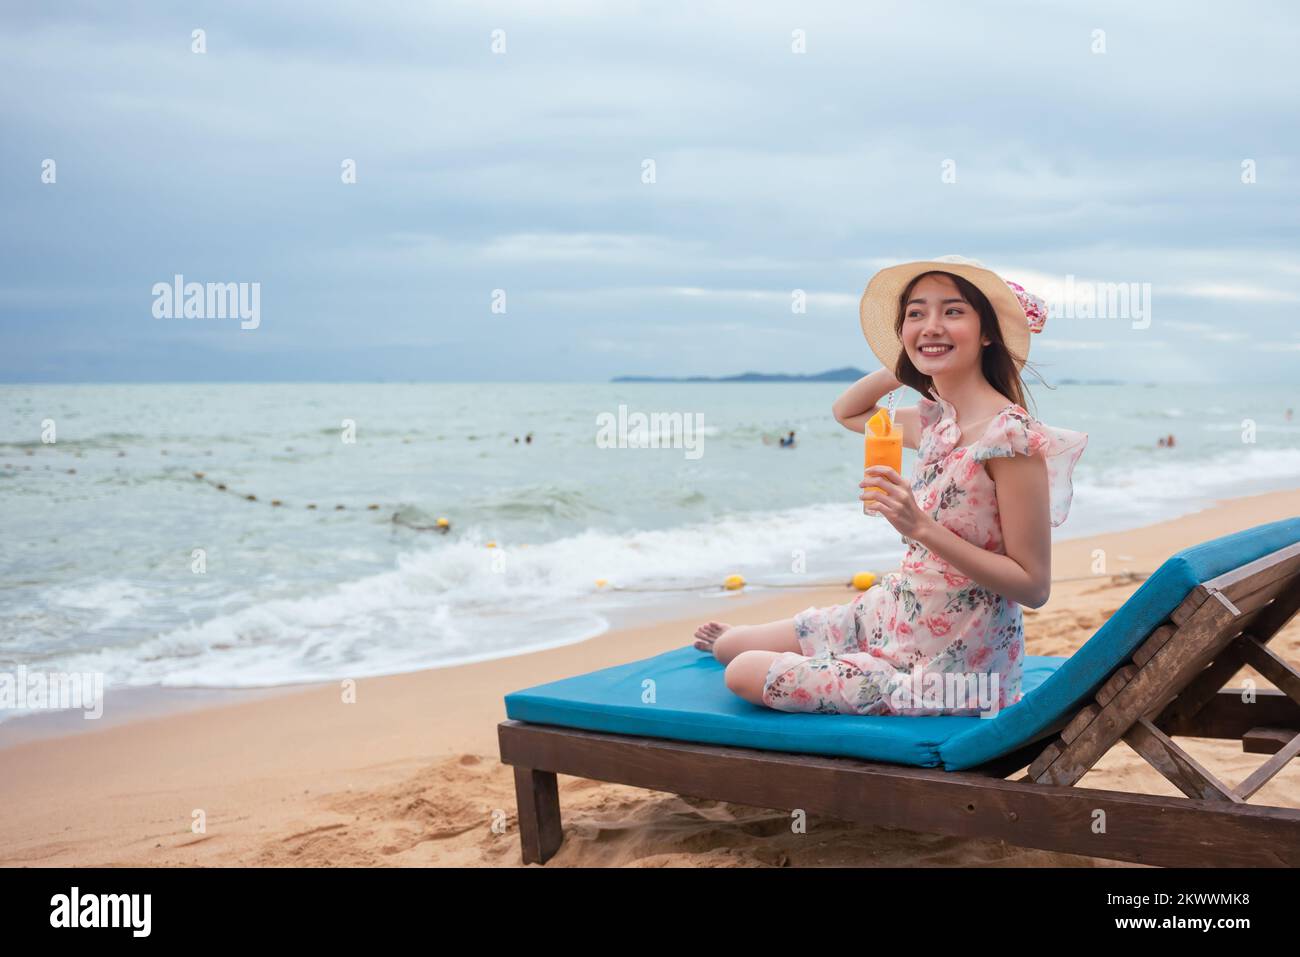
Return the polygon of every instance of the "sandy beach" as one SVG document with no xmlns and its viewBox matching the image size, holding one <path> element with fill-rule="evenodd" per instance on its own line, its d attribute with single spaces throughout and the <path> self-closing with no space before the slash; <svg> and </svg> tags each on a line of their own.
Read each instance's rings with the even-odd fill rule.
<svg viewBox="0 0 1300 957">
<path fill-rule="evenodd" d="M 372 865 L 521 866 L 511 770 L 497 761 L 496 724 L 504 718 L 503 695 L 521 688 L 687 645 L 701 615 L 682 616 L 614 630 L 582 643 L 520 656 L 430 671 L 360 680 L 355 703 L 344 703 L 337 685 L 261 693 L 107 725 L 94 731 L 23 741 L 0 749 L 0 863 L 7 866 Z M 807 835 L 790 834 L 785 812 L 699 800 L 560 776 L 566 843 L 547 866 L 769 866 L 864 865 L 1128 866 L 983 842 L 819 820 Z M 1085 641 L 1164 559 L 1181 548 L 1258 524 L 1300 514 L 1300 489 L 1222 501 L 1210 509 L 1142 528 L 1057 542 L 1053 554 L 1054 591 L 1047 606 L 1025 612 L 1027 651 L 1037 655 L 1068 655 Z M 826 588 L 745 595 L 709 602 L 710 616 L 739 623 L 786 617 L 809 605 L 851 600 L 849 590 Z M 1133 752 L 1120 748 L 1084 778 L 1082 785 L 1170 795 L 1179 794 Z M 1230 743 L 1195 739 L 1185 744 L 1193 756 L 1230 782 L 1240 781 L 1264 759 Z M 1259 793 L 1253 802 L 1300 807 L 1300 769 L 1294 762 Z M 1300 661 L 1300 621 L 1293 620 L 1273 643 L 1285 657 Z M 1108 575 L 1090 574 L 1093 549 L 1106 549 Z M 206 834 L 190 830 L 195 811 L 206 816 Z M 493 833 L 493 814 L 507 816 L 507 833 Z"/>
</svg>

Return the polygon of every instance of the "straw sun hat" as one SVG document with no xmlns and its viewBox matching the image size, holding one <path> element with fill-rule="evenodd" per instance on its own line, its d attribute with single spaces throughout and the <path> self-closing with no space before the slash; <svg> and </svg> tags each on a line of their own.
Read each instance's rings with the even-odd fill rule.
<svg viewBox="0 0 1300 957">
<path fill-rule="evenodd" d="M 1043 300 L 1029 293 L 1016 283 L 1005 280 L 976 260 L 958 256 L 943 256 L 932 260 L 903 263 L 880 270 L 870 279 L 860 305 L 861 326 L 869 346 L 885 368 L 893 371 L 903 347 L 895 328 L 902 292 L 913 278 L 929 271 L 944 271 L 963 277 L 983 292 L 995 310 L 1005 343 L 1015 358 L 1019 370 L 1028 356 L 1031 333 L 1041 332 L 1047 316 L 1046 306 Z"/>
</svg>

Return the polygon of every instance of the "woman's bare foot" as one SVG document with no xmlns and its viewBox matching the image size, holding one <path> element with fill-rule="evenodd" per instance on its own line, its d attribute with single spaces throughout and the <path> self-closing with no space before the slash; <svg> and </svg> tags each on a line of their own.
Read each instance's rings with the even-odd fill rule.
<svg viewBox="0 0 1300 957">
<path fill-rule="evenodd" d="M 702 651 L 713 651 L 714 641 L 733 626 L 715 621 L 710 621 L 698 628 L 694 634 L 695 640 L 694 647 Z"/>
</svg>

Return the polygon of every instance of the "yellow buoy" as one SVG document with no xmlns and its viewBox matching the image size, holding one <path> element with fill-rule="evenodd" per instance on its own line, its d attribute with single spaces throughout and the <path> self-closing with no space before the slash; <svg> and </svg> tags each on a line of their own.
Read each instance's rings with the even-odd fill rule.
<svg viewBox="0 0 1300 957">
<path fill-rule="evenodd" d="M 595 583 L 598 588 L 603 588 L 607 583 L 606 579 L 601 578 L 595 580 Z"/>
<path fill-rule="evenodd" d="M 864 591 L 870 588 L 875 582 L 875 574 L 868 572 L 858 572 L 853 576 L 852 583 L 853 587 L 860 591 Z"/>
<path fill-rule="evenodd" d="M 744 577 L 738 574 L 734 574 L 724 579 L 723 587 L 728 590 L 738 590 L 743 588 L 745 584 Z"/>
<path fill-rule="evenodd" d="M 444 517 L 437 518 L 436 525 L 439 527 L 446 527 L 450 524 L 448 519 Z"/>
<path fill-rule="evenodd" d="M 496 548 L 498 544 L 494 541 L 489 541 L 486 545 L 487 548 Z"/>
</svg>

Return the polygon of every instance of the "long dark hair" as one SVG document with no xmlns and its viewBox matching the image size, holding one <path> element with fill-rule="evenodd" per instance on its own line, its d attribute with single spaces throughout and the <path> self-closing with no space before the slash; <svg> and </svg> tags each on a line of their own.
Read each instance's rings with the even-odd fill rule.
<svg viewBox="0 0 1300 957">
<path fill-rule="evenodd" d="M 985 378 L 1000 394 L 1033 414 L 1026 404 L 1027 393 L 1017 366 L 1017 359 L 1005 343 L 994 308 L 980 289 L 963 277 L 944 271 L 932 271 L 918 275 L 909 282 L 900 295 L 895 330 L 901 343 L 906 306 L 917 283 L 927 276 L 943 276 L 952 280 L 963 297 L 977 312 L 980 318 L 981 336 L 989 338 L 992 342 L 981 349 L 981 369 Z M 914 389 L 929 399 L 933 378 L 916 369 L 905 349 L 901 349 L 893 372 L 899 382 Z M 1026 362 L 1024 367 L 1038 373 Z"/>
</svg>

